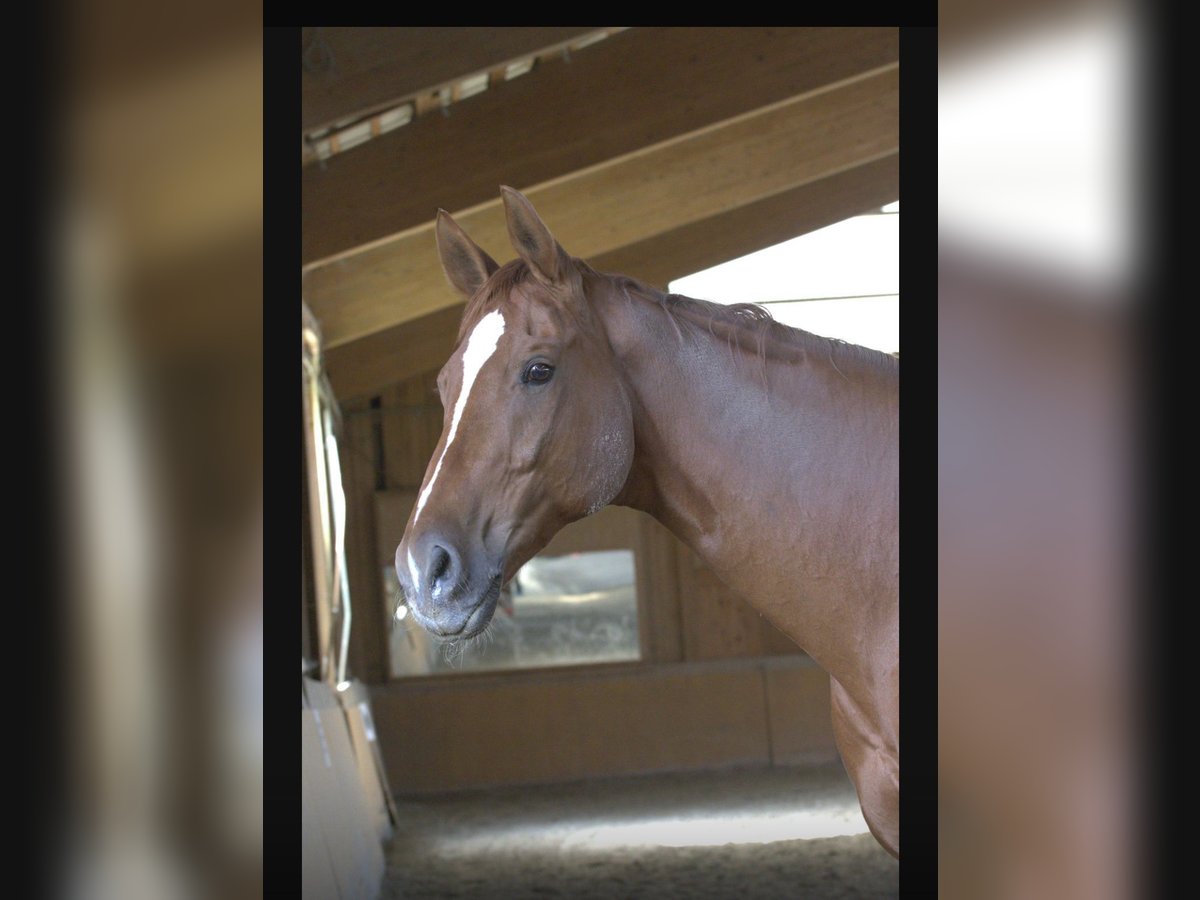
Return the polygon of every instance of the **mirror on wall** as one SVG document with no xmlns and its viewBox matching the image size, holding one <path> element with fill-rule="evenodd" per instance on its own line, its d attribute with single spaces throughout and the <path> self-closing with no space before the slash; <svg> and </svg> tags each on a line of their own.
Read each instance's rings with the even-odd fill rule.
<svg viewBox="0 0 1200 900">
<path fill-rule="evenodd" d="M 407 616 L 394 567 L 385 565 L 382 572 L 388 608 L 397 611 L 391 637 L 392 677 L 454 672 L 518 669 L 638 660 L 639 654 L 635 558 L 631 548 L 536 556 L 523 566 L 504 591 L 491 625 L 484 634 L 464 642 L 446 643 L 432 638 Z"/>
</svg>

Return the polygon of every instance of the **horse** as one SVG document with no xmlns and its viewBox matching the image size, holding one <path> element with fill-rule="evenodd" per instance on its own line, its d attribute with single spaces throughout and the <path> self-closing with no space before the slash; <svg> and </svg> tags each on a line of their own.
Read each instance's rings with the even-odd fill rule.
<svg viewBox="0 0 1200 900">
<path fill-rule="evenodd" d="M 898 357 L 784 326 L 755 304 L 723 305 L 662 292 L 628 276 L 603 274 L 564 251 L 526 197 L 510 187 L 501 187 L 508 233 L 518 258 L 500 266 L 441 209 L 434 227 L 440 260 L 449 284 L 467 300 L 455 349 L 437 377 L 445 424 L 395 556 L 396 570 L 413 618 L 432 635 L 453 640 L 474 637 L 488 627 L 504 584 L 563 527 L 614 503 L 649 513 L 689 546 L 718 576 L 803 649 L 830 677 L 833 736 L 870 831 L 886 850 L 899 859 Z"/>
</svg>

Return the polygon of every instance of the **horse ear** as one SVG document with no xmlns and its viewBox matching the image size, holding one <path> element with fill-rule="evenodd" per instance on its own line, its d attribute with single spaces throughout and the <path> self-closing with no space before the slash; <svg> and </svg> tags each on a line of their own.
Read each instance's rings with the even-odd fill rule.
<svg viewBox="0 0 1200 900">
<path fill-rule="evenodd" d="M 500 266 L 470 238 L 445 210 L 439 209 L 435 228 L 438 251 L 443 269 L 449 281 L 454 288 L 469 299 Z"/>
<path fill-rule="evenodd" d="M 510 187 L 502 186 L 501 191 L 505 207 L 508 232 L 513 246 L 537 277 L 548 283 L 558 283 L 564 280 L 571 264 L 569 257 L 550 232 L 526 197 Z"/>
</svg>

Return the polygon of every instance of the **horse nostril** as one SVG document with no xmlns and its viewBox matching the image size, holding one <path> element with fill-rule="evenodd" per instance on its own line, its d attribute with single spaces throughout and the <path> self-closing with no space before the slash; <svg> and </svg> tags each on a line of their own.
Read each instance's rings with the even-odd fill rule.
<svg viewBox="0 0 1200 900">
<path fill-rule="evenodd" d="M 430 550 L 427 579 L 430 595 L 438 596 L 450 589 L 457 579 L 457 569 L 453 554 L 447 548 L 435 543 Z"/>
<path fill-rule="evenodd" d="M 445 549 L 440 546 L 436 546 L 432 549 L 430 569 L 432 582 L 437 582 L 441 580 L 450 564 L 450 558 Z"/>
</svg>

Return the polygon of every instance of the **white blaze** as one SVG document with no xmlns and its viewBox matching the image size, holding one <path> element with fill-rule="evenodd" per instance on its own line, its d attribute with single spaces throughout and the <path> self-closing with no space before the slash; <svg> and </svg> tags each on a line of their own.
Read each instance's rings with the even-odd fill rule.
<svg viewBox="0 0 1200 900">
<path fill-rule="evenodd" d="M 498 310 L 494 310 L 479 321 L 472 331 L 463 354 L 463 377 L 460 393 L 454 408 L 450 429 L 443 451 L 428 483 L 419 497 L 413 522 L 415 525 L 439 475 L 443 460 L 454 439 L 474 382 L 482 367 L 493 354 L 504 331 L 505 325 L 503 316 Z M 411 571 L 415 573 L 415 566 L 410 553 L 409 562 Z"/>
<path fill-rule="evenodd" d="M 420 582 L 418 569 L 410 549 L 407 554 L 409 571 L 412 578 L 412 584 L 415 589 L 419 589 Z"/>
</svg>

